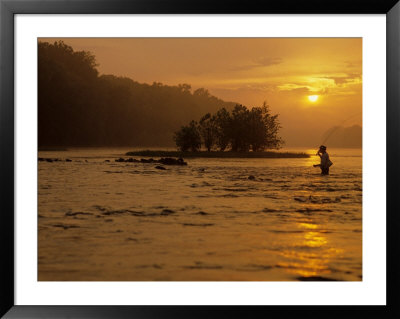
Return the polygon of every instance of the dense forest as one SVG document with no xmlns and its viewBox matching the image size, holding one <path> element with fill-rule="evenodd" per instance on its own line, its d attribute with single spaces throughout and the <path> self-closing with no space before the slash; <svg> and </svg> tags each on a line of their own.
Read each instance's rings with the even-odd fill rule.
<svg viewBox="0 0 400 319">
<path fill-rule="evenodd" d="M 38 141 L 39 147 L 74 146 L 174 146 L 174 133 L 183 125 L 195 118 L 199 118 L 206 113 L 214 113 L 223 108 L 232 111 L 236 103 L 226 102 L 213 96 L 205 89 L 192 90 L 189 84 L 183 84 L 176 86 L 168 86 L 160 83 L 146 84 L 139 83 L 131 79 L 109 75 L 99 75 L 96 59 L 91 53 L 83 51 L 75 51 L 61 40 L 54 43 L 38 42 Z"/>
</svg>

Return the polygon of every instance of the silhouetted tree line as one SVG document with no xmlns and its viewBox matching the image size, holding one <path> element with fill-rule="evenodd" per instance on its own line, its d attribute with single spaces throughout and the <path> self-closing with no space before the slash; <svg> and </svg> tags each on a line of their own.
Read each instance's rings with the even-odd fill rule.
<svg viewBox="0 0 400 319">
<path fill-rule="evenodd" d="M 174 139 L 179 150 L 184 151 L 199 151 L 203 145 L 207 151 L 215 150 L 224 151 L 229 148 L 230 150 L 235 152 L 262 151 L 268 149 L 279 149 L 283 143 L 282 139 L 277 135 L 280 128 L 278 119 L 278 115 L 271 115 L 269 108 L 265 102 L 262 107 L 254 107 L 251 109 L 241 105 L 236 105 L 231 113 L 224 108 L 219 109 L 215 114 L 208 113 L 200 118 L 199 122 L 191 121 L 187 126 L 182 126 L 180 130 L 175 132 Z"/>
<path fill-rule="evenodd" d="M 209 94 L 207 90 L 201 88 L 192 92 L 190 85 L 167 86 L 156 82 L 151 85 L 139 83 L 127 78 L 110 75 L 99 75 L 95 58 L 91 53 L 83 51 L 75 51 L 61 40 L 54 43 L 38 42 L 38 137 L 39 147 L 60 146 L 173 146 L 173 135 L 176 130 L 185 123 L 206 113 L 216 111 L 222 107 L 232 109 L 235 104 L 223 101 Z"/>
</svg>

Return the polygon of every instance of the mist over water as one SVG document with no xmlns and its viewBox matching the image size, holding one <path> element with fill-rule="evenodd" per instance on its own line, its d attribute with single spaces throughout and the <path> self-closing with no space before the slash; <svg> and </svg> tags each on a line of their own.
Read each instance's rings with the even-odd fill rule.
<svg viewBox="0 0 400 319">
<path fill-rule="evenodd" d="M 166 170 L 155 169 L 156 164 L 136 163 L 118 163 L 114 160 L 122 156 L 129 149 L 76 149 L 60 152 L 39 152 L 39 157 L 69 159 L 73 161 L 38 162 L 38 280 L 100 281 L 104 280 L 123 281 L 221 281 L 362 280 L 362 155 L 360 149 L 327 149 L 333 164 L 330 176 L 320 176 L 320 170 L 311 166 L 320 162 L 314 150 L 296 149 L 312 154 L 312 158 L 274 159 L 224 159 L 186 158 L 187 166 L 165 166 Z"/>
</svg>

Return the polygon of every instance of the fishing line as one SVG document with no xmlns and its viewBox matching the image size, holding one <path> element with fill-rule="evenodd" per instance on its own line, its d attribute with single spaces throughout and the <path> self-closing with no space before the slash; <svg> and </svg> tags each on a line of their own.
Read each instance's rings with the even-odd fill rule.
<svg viewBox="0 0 400 319">
<path fill-rule="evenodd" d="M 321 144 L 324 145 L 325 145 L 328 140 L 333 134 L 334 133 L 340 128 L 341 128 L 344 123 L 357 116 L 363 112 L 356 112 L 358 113 L 354 114 L 340 123 L 340 124 L 335 127 L 334 128 L 328 135 Z"/>
</svg>

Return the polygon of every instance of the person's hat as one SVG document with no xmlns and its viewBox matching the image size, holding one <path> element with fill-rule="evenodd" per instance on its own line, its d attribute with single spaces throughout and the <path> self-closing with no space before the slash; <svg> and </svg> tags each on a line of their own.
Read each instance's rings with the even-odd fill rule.
<svg viewBox="0 0 400 319">
<path fill-rule="evenodd" d="M 326 150 L 326 146 L 322 145 L 318 148 L 321 150 Z"/>
</svg>

